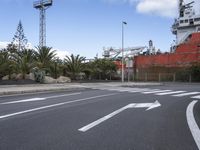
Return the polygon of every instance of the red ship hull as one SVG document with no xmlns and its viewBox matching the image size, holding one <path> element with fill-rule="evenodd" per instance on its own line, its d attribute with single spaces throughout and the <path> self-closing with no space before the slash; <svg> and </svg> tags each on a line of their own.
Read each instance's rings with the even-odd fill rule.
<svg viewBox="0 0 200 150">
<path fill-rule="evenodd" d="M 184 43 L 179 45 L 174 53 L 165 54 L 153 55 L 146 56 L 140 55 L 135 57 L 134 60 L 134 65 L 136 69 L 142 69 L 157 66 L 162 67 L 186 67 L 190 66 L 195 63 L 199 63 L 200 61 L 200 33 L 193 33 L 191 37 L 188 41 Z"/>
</svg>

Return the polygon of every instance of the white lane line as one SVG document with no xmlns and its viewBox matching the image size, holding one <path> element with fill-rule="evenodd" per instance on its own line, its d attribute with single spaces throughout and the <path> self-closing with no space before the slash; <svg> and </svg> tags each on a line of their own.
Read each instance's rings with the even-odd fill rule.
<svg viewBox="0 0 200 150">
<path fill-rule="evenodd" d="M 161 95 L 159 96 L 166 95 L 175 94 L 180 93 L 187 92 L 185 91 L 172 91 L 174 92 L 170 92 L 158 93 L 154 95 Z"/>
<path fill-rule="evenodd" d="M 14 104 L 19 103 L 31 102 L 38 101 L 43 101 L 47 99 L 55 98 L 64 97 L 75 95 L 78 95 L 82 93 L 80 92 L 78 93 L 67 94 L 61 95 L 57 95 L 48 97 L 40 98 L 35 98 L 20 100 L 15 101 L 0 103 L 0 105 Z"/>
<path fill-rule="evenodd" d="M 78 102 L 89 100 L 97 98 L 107 97 L 110 96 L 117 95 L 117 93 L 111 93 L 113 94 L 102 95 L 91 97 L 80 99 L 75 100 L 66 102 L 59 103 L 45 106 L 32 109 L 27 110 L 14 113 L 4 115 L 0 116 L 0 120 L 1 119 L 9 118 L 10 117 L 19 115 L 27 113 L 32 112 L 39 110 L 41 110 L 54 107 L 59 106 L 60 106 L 73 103 Z"/>
<path fill-rule="evenodd" d="M 171 92 L 171 90 L 154 90 L 156 91 L 152 90 L 154 91 L 141 92 L 144 94 L 150 94 L 154 93 L 167 92 Z"/>
<path fill-rule="evenodd" d="M 8 102 L 0 103 L 0 105 L 12 104 L 25 102 L 38 101 L 42 101 L 47 99 L 45 98 L 30 98 L 32 99 L 27 99 L 15 101 Z"/>
<path fill-rule="evenodd" d="M 199 94 L 200 92 L 187 92 L 189 93 L 185 93 L 174 95 L 171 96 L 179 97 L 192 95 Z"/>
<path fill-rule="evenodd" d="M 103 117 L 85 126 L 79 129 L 78 130 L 82 132 L 85 132 L 94 127 L 98 125 L 99 124 L 100 124 L 105 121 L 111 118 L 116 115 L 125 110 L 130 106 L 128 105 L 126 106 L 121 108 Z"/>
<path fill-rule="evenodd" d="M 195 141 L 198 148 L 200 150 L 200 130 L 195 120 L 194 114 L 193 114 L 194 112 L 193 111 L 195 104 L 199 101 L 193 101 L 188 105 L 187 109 L 186 114 L 188 125 Z"/>
<path fill-rule="evenodd" d="M 196 95 L 198 96 L 196 96 L 190 98 L 200 99 L 200 95 Z"/>
</svg>

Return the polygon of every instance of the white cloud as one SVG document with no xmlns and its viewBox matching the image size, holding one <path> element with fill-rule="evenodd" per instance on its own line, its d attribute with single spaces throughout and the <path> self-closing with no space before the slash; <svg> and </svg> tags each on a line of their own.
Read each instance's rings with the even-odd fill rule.
<svg viewBox="0 0 200 150">
<path fill-rule="evenodd" d="M 68 56 L 72 55 L 67 51 L 64 51 L 56 49 L 53 50 L 56 50 L 56 54 L 58 54 L 56 56 L 63 60 L 67 54 L 67 56 Z"/>
<path fill-rule="evenodd" d="M 7 47 L 7 45 L 11 42 L 0 42 L 0 49 L 3 49 Z"/>
<path fill-rule="evenodd" d="M 4 49 L 7 48 L 8 44 L 10 44 L 10 42 L 1 42 L 0 40 L 0 49 Z M 34 48 L 31 43 L 27 43 L 26 48 L 29 49 L 34 49 Z"/>
<path fill-rule="evenodd" d="M 178 0 L 103 0 L 103 1 L 111 3 L 128 3 L 133 6 L 136 7 L 137 12 L 145 14 L 150 14 L 160 16 L 173 18 L 177 16 L 178 12 Z M 194 6 L 196 10 L 197 13 L 199 13 L 199 6 L 200 0 L 195 0 L 195 4 Z M 184 0 L 185 3 L 191 2 L 193 0 Z"/>
<path fill-rule="evenodd" d="M 178 1 L 176 0 L 140 0 L 137 4 L 136 8 L 139 13 L 149 14 L 153 14 L 166 17 L 175 17 L 177 13 L 177 11 Z"/>
<path fill-rule="evenodd" d="M 58 55 L 55 55 L 61 59 L 64 59 L 66 55 L 69 56 L 72 54 L 67 51 L 62 51 L 58 49 L 53 49 L 56 50 L 56 54 Z M 0 50 L 8 47 L 6 46 L 11 42 L 1 42 L 0 40 Z M 31 49 L 35 49 L 30 42 L 29 44 L 28 42 L 27 47 L 27 48 Z"/>
</svg>

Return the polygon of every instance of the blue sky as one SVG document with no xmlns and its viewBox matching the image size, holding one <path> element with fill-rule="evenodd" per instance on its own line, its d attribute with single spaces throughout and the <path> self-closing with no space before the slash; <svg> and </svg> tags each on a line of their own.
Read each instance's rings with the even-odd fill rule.
<svg viewBox="0 0 200 150">
<path fill-rule="evenodd" d="M 112 46 L 117 48 L 121 48 L 121 22 L 125 20 L 128 24 L 125 28 L 125 47 L 142 46 L 147 46 L 150 39 L 154 41 L 154 45 L 164 51 L 169 51 L 170 45 L 175 38 L 171 33 L 170 28 L 174 20 L 176 9 L 176 0 L 55 0 L 52 7 L 47 10 L 47 46 L 52 47 L 61 51 L 63 55 L 70 53 L 77 54 L 91 58 L 95 57 L 97 53 L 101 57 L 103 50 L 103 46 L 107 47 Z M 16 30 L 19 20 L 21 20 L 23 25 L 25 34 L 29 42 L 34 46 L 38 46 L 39 36 L 39 11 L 33 8 L 33 0 L 0 0 L 0 42 L 11 41 Z M 152 1 L 152 6 L 148 4 L 144 4 L 145 1 Z M 155 1 L 157 1 L 156 6 L 158 7 L 154 7 Z"/>
</svg>

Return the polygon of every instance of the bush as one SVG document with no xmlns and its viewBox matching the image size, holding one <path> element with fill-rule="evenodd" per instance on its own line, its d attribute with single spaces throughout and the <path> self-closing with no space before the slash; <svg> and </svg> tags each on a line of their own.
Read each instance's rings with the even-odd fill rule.
<svg viewBox="0 0 200 150">
<path fill-rule="evenodd" d="M 37 68 L 34 68 L 33 71 L 34 77 L 36 82 L 40 83 L 44 83 L 45 73 L 46 72 Z"/>
<path fill-rule="evenodd" d="M 190 69 L 191 74 L 192 78 L 192 81 L 200 81 L 200 63 L 196 64 L 193 64 Z"/>
</svg>

